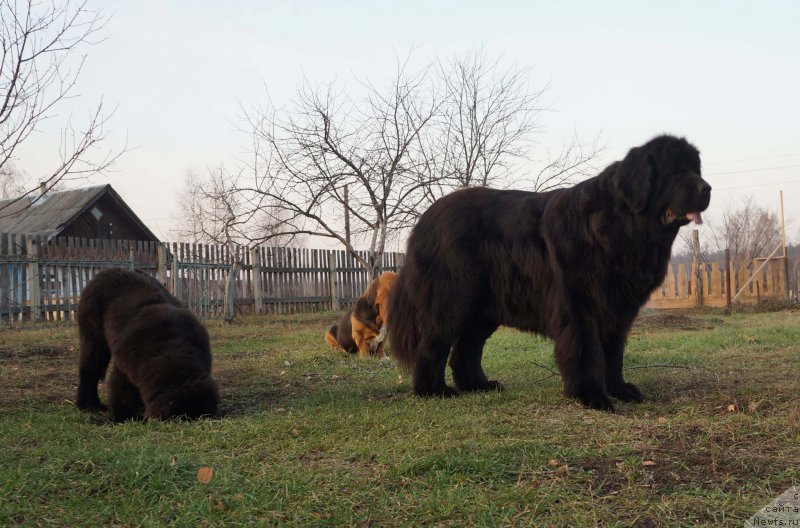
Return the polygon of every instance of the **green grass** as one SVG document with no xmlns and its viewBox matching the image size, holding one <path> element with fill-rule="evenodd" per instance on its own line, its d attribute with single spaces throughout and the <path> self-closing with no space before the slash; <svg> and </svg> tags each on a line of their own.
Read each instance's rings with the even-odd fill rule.
<svg viewBox="0 0 800 528">
<path fill-rule="evenodd" d="M 487 345 L 483 364 L 488 374 L 505 382 L 506 392 L 471 394 L 448 400 L 416 398 L 392 361 L 364 360 L 328 350 L 322 337 L 336 313 L 249 319 L 231 326 L 209 321 L 215 356 L 215 375 L 221 387 L 223 417 L 192 422 L 110 424 L 105 418 L 77 412 L 72 403 L 77 379 L 77 339 L 74 325 L 0 332 L 0 525 L 47 526 L 241 526 L 266 525 L 357 526 L 736 526 L 800 479 L 800 312 L 721 315 L 712 313 L 642 314 L 630 339 L 626 362 L 628 379 L 640 385 L 648 400 L 640 405 L 618 403 L 616 415 L 587 410 L 562 396 L 558 377 L 549 377 L 553 365 L 551 341 L 508 329 L 499 330 Z M 211 483 L 197 483 L 197 470 L 205 465 L 215 469 Z M 667 364 L 685 368 L 647 367 L 654 364 Z"/>
</svg>

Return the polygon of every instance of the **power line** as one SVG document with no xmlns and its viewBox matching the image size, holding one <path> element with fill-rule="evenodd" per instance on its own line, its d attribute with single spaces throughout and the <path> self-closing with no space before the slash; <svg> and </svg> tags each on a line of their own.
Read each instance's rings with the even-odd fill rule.
<svg viewBox="0 0 800 528">
<path fill-rule="evenodd" d="M 704 173 L 704 176 L 722 175 L 742 173 L 757 172 L 773 170 L 787 169 L 796 168 L 800 168 L 800 164 L 795 165 L 781 166 L 759 168 L 753 169 L 744 169 L 731 171 Z"/>
<path fill-rule="evenodd" d="M 763 156 L 747 158 L 736 159 L 728 160 L 704 161 L 705 165 L 711 164 L 732 163 L 740 162 L 761 160 L 766 159 L 773 159 L 795 157 L 800 157 L 800 154 L 782 154 L 784 155 Z"/>
<path fill-rule="evenodd" d="M 800 180 L 790 180 L 786 181 L 776 182 L 771 183 L 751 184 L 742 185 L 729 187 L 714 187 L 713 189 L 718 191 L 725 190 L 730 190 L 746 188 L 761 187 L 789 184 L 800 183 Z"/>
</svg>

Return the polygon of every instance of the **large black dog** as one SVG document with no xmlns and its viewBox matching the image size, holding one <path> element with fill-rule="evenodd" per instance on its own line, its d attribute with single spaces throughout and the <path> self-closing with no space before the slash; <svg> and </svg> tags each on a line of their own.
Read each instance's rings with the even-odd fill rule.
<svg viewBox="0 0 800 528">
<path fill-rule="evenodd" d="M 78 311 L 80 345 L 79 384 L 76 404 L 81 410 L 105 410 L 98 396 L 98 381 L 104 378 L 109 362 L 113 358 L 113 367 L 107 384 L 109 403 L 114 420 L 119 421 L 142 416 L 162 420 L 177 417 L 195 418 L 216 413 L 219 400 L 217 385 L 211 377 L 212 359 L 208 334 L 198 320 L 156 280 L 143 273 L 110 268 L 98 273 L 82 291 Z"/>
<path fill-rule="evenodd" d="M 630 151 L 622 161 L 611 164 L 600 174 L 573 187 L 544 193 L 477 188 L 461 189 L 437 201 L 423 214 L 409 237 L 405 265 L 400 273 L 390 301 L 389 330 L 394 354 L 403 368 L 413 371 L 413 385 L 416 395 L 452 395 L 458 392 L 445 385 L 445 370 L 448 354 L 456 387 L 463 391 L 502 389 L 498 382 L 488 380 L 480 364 L 485 340 L 502 324 L 546 335 L 555 340 L 555 355 L 567 396 L 576 398 L 591 408 L 614 410 L 609 395 L 623 401 L 642 401 L 641 390 L 623 379 L 622 366 L 625 341 L 638 311 L 665 276 L 673 242 L 681 225 L 699 221 L 710 200 L 710 186 L 700 177 L 700 153 L 684 139 L 662 135 Z"/>
</svg>

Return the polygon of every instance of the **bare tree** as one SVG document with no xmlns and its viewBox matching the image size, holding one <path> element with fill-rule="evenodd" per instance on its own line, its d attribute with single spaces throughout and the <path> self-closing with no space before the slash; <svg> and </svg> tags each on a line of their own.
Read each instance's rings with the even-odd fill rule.
<svg viewBox="0 0 800 528">
<path fill-rule="evenodd" d="M 53 118 L 58 104 L 75 96 L 75 88 L 86 57 L 78 55 L 84 47 L 94 43 L 106 20 L 99 12 L 90 10 L 85 2 L 39 2 L 35 0 L 0 0 L 0 45 L 2 52 L 0 63 L 0 171 L 14 163 L 16 150 L 47 120 Z M 107 118 L 102 101 L 90 112 L 88 122 L 79 130 L 68 122 L 62 129 L 60 143 L 56 148 L 60 158 L 42 179 L 45 190 L 50 190 L 64 179 L 90 176 L 108 170 L 123 152 L 102 151 L 101 145 L 107 137 L 105 127 Z M 38 200 L 38 184 L 19 199 L 23 200 L 35 192 Z"/>
<path fill-rule="evenodd" d="M 5 199 L 17 196 L 25 192 L 24 181 L 24 176 L 16 170 L 16 168 L 11 164 L 9 163 L 4 166 L 0 167 L 0 199 Z"/>
<path fill-rule="evenodd" d="M 235 171 L 224 173 L 221 185 L 240 209 L 243 227 L 257 217 L 256 211 L 266 212 L 275 229 L 258 237 L 248 228 L 241 232 L 255 242 L 278 236 L 307 235 L 337 240 L 368 272 L 377 273 L 388 242 L 414 224 L 431 202 L 451 190 L 471 185 L 504 186 L 533 164 L 534 135 L 540 131 L 538 102 L 542 91 L 530 91 L 528 73 L 515 67 L 504 69 L 478 52 L 464 58 L 436 62 L 414 71 L 407 60 L 398 60 L 394 76 L 383 86 L 359 80 L 360 96 L 346 96 L 334 83 L 314 86 L 306 80 L 289 106 L 278 109 L 271 103 L 244 110 L 246 129 L 252 141 L 251 157 Z M 530 185 L 537 190 L 551 188 L 581 173 L 598 152 L 596 146 L 584 146 L 573 137 L 555 157 L 544 162 Z M 367 246 L 366 256 L 354 248 Z"/>
<path fill-rule="evenodd" d="M 541 113 L 548 109 L 540 102 L 548 87 L 535 90 L 530 88 L 530 72 L 515 65 L 505 67 L 500 60 L 491 61 L 481 49 L 463 56 L 436 63 L 437 80 L 444 88 L 441 116 L 437 121 L 439 128 L 433 138 L 435 145 L 425 151 L 433 153 L 426 170 L 439 175 L 435 185 L 427 186 L 432 201 L 455 188 L 474 186 L 506 186 L 510 184 L 536 191 L 545 191 L 570 184 L 589 175 L 594 169 L 592 163 L 601 152 L 596 139 L 589 143 L 580 142 L 576 133 L 556 152 L 545 151 L 542 159 L 531 159 L 533 153 L 541 154 L 535 137 L 542 132 Z"/>
<path fill-rule="evenodd" d="M 546 88 L 531 92 L 527 71 L 515 67 L 503 68 L 499 60 L 490 62 L 482 51 L 476 51 L 464 57 L 456 57 L 446 62 L 439 61 L 437 72 L 445 91 L 441 122 L 443 129 L 436 137 L 441 143 L 436 153 L 447 181 L 455 187 L 492 186 L 508 175 L 514 167 L 513 161 L 524 158 L 533 148 L 533 136 L 541 127 L 538 118 L 543 109 L 540 105 L 540 100 Z"/>
<path fill-rule="evenodd" d="M 734 209 L 730 203 L 723 209 L 720 222 L 708 221 L 714 244 L 719 252 L 729 247 L 732 261 L 737 262 L 750 261 L 758 257 L 767 257 L 781 241 L 779 220 L 776 214 L 763 208 L 756 203 L 754 197 L 750 195 L 742 199 L 741 207 Z"/>
<path fill-rule="evenodd" d="M 425 142 L 421 137 L 438 114 L 440 102 L 430 78 L 428 68 L 409 74 L 406 63 L 399 63 L 394 80 L 384 88 L 363 82 L 364 96 L 357 99 L 346 98 L 337 92 L 333 84 L 314 88 L 307 82 L 303 84 L 292 107 L 279 113 L 272 107 L 248 110 L 246 117 L 253 139 L 253 157 L 247 178 L 238 177 L 231 187 L 237 189 L 251 206 L 258 208 L 270 204 L 284 211 L 282 234 L 318 236 L 337 240 L 371 273 L 378 268 L 389 234 L 411 223 L 425 197 L 422 191 L 435 177 L 424 170 Z M 366 242 L 369 247 L 368 257 L 355 250 L 356 242 Z M 348 237 L 342 228 L 345 216 L 349 217 L 352 237 Z"/>
<path fill-rule="evenodd" d="M 246 245 L 253 240 L 269 239 L 272 243 L 282 245 L 298 242 L 297 237 L 285 236 L 276 233 L 276 229 L 284 223 L 283 210 L 265 205 L 258 207 L 247 207 L 239 202 L 244 195 L 235 192 L 227 187 L 232 179 L 223 165 L 208 171 L 207 177 L 203 178 L 191 169 L 187 173 L 183 187 L 178 196 L 178 216 L 181 225 L 174 230 L 178 238 L 191 240 L 196 243 L 227 245 Z"/>
</svg>

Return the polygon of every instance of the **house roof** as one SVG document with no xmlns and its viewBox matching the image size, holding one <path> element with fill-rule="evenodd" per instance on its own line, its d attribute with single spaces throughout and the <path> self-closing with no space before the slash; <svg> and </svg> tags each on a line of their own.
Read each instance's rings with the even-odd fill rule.
<svg viewBox="0 0 800 528">
<path fill-rule="evenodd" d="M 130 217 L 133 222 L 154 240 L 159 240 L 133 212 L 109 184 L 61 191 L 50 191 L 43 195 L 38 194 L 4 200 L 0 200 L 0 233 L 35 235 L 49 239 L 57 236 L 76 219 L 92 207 L 103 197 L 107 196 L 124 210 Z"/>
</svg>

